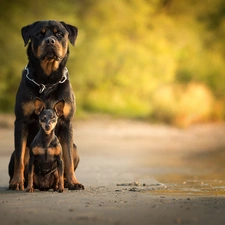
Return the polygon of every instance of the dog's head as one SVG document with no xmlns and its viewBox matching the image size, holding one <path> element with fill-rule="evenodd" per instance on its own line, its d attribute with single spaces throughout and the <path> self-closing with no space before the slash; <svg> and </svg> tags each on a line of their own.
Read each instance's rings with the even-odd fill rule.
<svg viewBox="0 0 225 225">
<path fill-rule="evenodd" d="M 53 20 L 48 20 L 46 21 L 38 21 L 26 26 L 21 29 L 21 31 L 25 46 L 30 42 L 29 50 L 28 55 L 30 54 L 34 57 L 40 61 L 40 64 L 46 75 L 50 75 L 53 71 L 57 70 L 60 64 L 64 58 L 67 58 L 69 49 L 69 42 L 74 45 L 78 33 L 78 29 L 71 25 Z"/>
<path fill-rule="evenodd" d="M 34 100 L 34 104 L 35 114 L 38 115 L 39 119 L 39 123 L 42 128 L 46 134 L 49 134 L 55 127 L 57 123 L 58 118 L 62 116 L 63 115 L 64 101 L 62 100 L 56 103 L 54 107 L 54 111 L 53 109 L 46 109 L 45 106 L 44 102 L 41 99 L 37 98 Z"/>
</svg>

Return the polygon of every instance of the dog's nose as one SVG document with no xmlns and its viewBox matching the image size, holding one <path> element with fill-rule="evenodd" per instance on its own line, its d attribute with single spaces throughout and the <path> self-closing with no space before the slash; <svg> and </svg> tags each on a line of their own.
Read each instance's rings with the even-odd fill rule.
<svg viewBox="0 0 225 225">
<path fill-rule="evenodd" d="M 51 127 L 50 124 L 46 124 L 45 128 L 46 130 L 50 130 Z"/>
<path fill-rule="evenodd" d="M 55 43 L 55 39 L 53 37 L 49 37 L 45 39 L 45 43 L 49 45 L 54 45 Z"/>
</svg>

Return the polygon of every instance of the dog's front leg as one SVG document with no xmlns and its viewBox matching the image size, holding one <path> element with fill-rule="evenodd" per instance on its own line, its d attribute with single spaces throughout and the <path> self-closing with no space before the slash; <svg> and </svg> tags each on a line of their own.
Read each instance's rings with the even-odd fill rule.
<svg viewBox="0 0 225 225">
<path fill-rule="evenodd" d="M 59 177 L 58 181 L 59 180 L 58 184 L 59 182 L 58 187 L 58 192 L 61 192 L 59 193 L 63 192 L 64 188 L 64 173 L 63 175 L 64 171 L 64 166 L 63 161 L 61 156 L 59 156 L 59 158 L 57 162 L 58 164 L 58 179 Z"/>
<path fill-rule="evenodd" d="M 73 150 L 73 133 L 72 124 L 70 123 L 69 122 L 68 126 L 64 126 L 61 128 L 59 137 L 62 147 L 63 151 L 64 169 L 65 178 L 66 178 L 68 185 L 68 189 L 71 190 L 77 190 L 84 189 L 84 185 L 80 184 L 75 175 L 74 170 Z"/>
<path fill-rule="evenodd" d="M 26 147 L 28 133 L 28 129 L 27 124 L 20 120 L 16 120 L 15 123 L 14 133 L 15 139 L 15 146 L 14 165 L 14 169 L 13 178 L 10 180 L 9 189 L 14 190 L 24 190 L 24 159 Z"/>
<path fill-rule="evenodd" d="M 26 191 L 29 192 L 33 192 L 34 190 L 33 186 L 35 185 L 33 185 L 34 181 L 33 183 L 34 171 L 34 156 L 32 152 L 31 152 L 29 161 L 29 165 L 28 180 L 28 185 Z"/>
</svg>

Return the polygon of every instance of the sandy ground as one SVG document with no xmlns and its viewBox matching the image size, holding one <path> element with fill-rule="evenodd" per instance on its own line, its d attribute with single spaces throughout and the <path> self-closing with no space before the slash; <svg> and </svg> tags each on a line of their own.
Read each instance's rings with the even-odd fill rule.
<svg viewBox="0 0 225 225">
<path fill-rule="evenodd" d="M 220 225 L 225 223 L 225 137 L 225 124 L 215 124 L 194 126 L 184 129 L 177 128 L 160 125 L 153 125 L 141 122 L 124 120 L 116 120 L 98 117 L 90 120 L 74 122 L 74 139 L 79 149 L 81 161 L 76 173 L 80 182 L 85 185 L 85 191 L 70 191 L 66 190 L 62 193 L 36 191 L 32 193 L 27 193 L 23 191 L 8 191 L 8 184 L 9 178 L 7 172 L 7 167 L 10 155 L 13 149 L 13 124 L 9 122 L 10 126 L 0 128 L 0 142 L 1 146 L 0 155 L 0 225 L 43 225 L 47 224 L 62 225 L 78 224 L 86 225 L 90 224 L 99 225 L 113 224 L 118 225 L 128 224 L 132 225 L 189 224 Z M 4 126 L 4 117 L 0 122 Z"/>
</svg>

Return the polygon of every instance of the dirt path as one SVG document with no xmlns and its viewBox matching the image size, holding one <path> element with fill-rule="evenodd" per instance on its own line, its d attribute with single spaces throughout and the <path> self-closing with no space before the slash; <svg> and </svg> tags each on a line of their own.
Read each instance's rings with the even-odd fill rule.
<svg viewBox="0 0 225 225">
<path fill-rule="evenodd" d="M 220 225 L 225 223 L 224 211 L 225 207 L 225 137 L 225 124 L 193 126 L 187 129 L 181 129 L 158 125 L 152 125 L 140 122 L 97 118 L 95 120 L 77 121 L 74 127 L 74 139 L 79 148 L 81 161 L 76 174 L 78 178 L 85 186 L 85 191 L 65 191 L 64 193 L 42 192 L 37 191 L 32 193 L 9 191 L 8 186 L 7 164 L 13 147 L 13 128 L 0 128 L 0 141 L 1 147 L 0 156 L 0 211 L 1 225 L 35 224 L 40 225 L 51 224 L 58 225 L 81 224 L 85 225 L 90 224 L 99 225 L 104 224 L 123 224 L 136 225 L 163 224 L 167 225 L 174 224 L 191 224 Z"/>
</svg>

